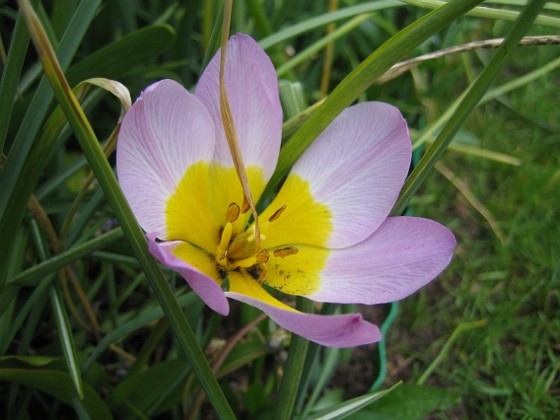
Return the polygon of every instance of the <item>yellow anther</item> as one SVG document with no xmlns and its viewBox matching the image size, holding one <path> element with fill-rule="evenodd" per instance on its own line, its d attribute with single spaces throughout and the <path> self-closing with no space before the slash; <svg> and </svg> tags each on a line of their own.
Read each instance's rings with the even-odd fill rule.
<svg viewBox="0 0 560 420">
<path fill-rule="evenodd" d="M 256 261 L 259 263 L 265 263 L 268 261 L 269 257 L 269 253 L 267 250 L 263 249 L 264 250 L 259 251 L 256 256 Z"/>
<path fill-rule="evenodd" d="M 228 222 L 224 227 L 221 236 L 219 244 L 219 250 L 223 252 L 225 252 L 226 251 L 231 240 L 232 235 L 233 231 L 233 227 L 232 223 Z"/>
<path fill-rule="evenodd" d="M 288 256 L 297 254 L 299 251 L 299 249 L 293 246 L 289 246 L 284 248 L 274 250 L 273 252 L 273 256 L 283 258 Z"/>
<path fill-rule="evenodd" d="M 286 205 L 284 205 L 275 211 L 275 213 L 267 220 L 270 222 L 272 222 L 278 219 L 286 208 Z"/>
<path fill-rule="evenodd" d="M 243 202 L 242 204 L 241 211 L 242 213 L 246 213 L 250 208 L 250 206 L 249 202 L 248 202 L 246 197 L 244 196 Z"/>
<path fill-rule="evenodd" d="M 235 203 L 231 203 L 228 208 L 226 214 L 226 220 L 228 223 L 232 223 L 236 221 L 238 219 L 240 212 L 240 207 Z"/>
</svg>

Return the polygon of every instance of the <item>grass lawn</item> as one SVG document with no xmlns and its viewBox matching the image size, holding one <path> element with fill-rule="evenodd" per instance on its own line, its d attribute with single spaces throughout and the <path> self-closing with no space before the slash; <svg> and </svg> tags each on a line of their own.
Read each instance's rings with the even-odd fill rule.
<svg viewBox="0 0 560 420">
<path fill-rule="evenodd" d="M 560 414 L 560 229 L 558 222 L 560 215 L 560 111 L 557 105 L 560 76 L 558 71 L 510 94 L 503 101 L 490 103 L 478 109 L 466 124 L 461 136 L 485 148 L 506 153 L 521 159 L 520 167 L 465 156 L 450 150 L 442 160 L 488 210 L 503 236 L 502 243 L 490 224 L 467 200 L 464 195 L 440 174 L 434 173 L 416 201 L 415 214 L 441 220 L 455 231 L 459 243 L 455 259 L 446 273 L 419 294 L 408 299 L 401 305 L 401 317 L 391 336 L 389 354 L 396 351 L 407 363 L 410 376 L 417 379 L 443 347 L 456 327 L 475 321 L 483 321 L 459 334 L 440 364 L 426 382 L 454 389 L 463 398 L 460 406 L 440 418 L 552 418 Z M 518 53 L 498 84 L 533 69 L 558 56 L 559 47 Z M 444 111 L 443 103 L 435 100 L 440 111 Z M 433 83 L 437 85 L 439 78 L 435 73 Z"/>
</svg>

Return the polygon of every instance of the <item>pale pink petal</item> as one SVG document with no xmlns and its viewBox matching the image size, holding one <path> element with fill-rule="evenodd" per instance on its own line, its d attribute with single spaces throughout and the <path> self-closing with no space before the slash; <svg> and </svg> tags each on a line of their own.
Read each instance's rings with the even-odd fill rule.
<svg viewBox="0 0 560 420">
<path fill-rule="evenodd" d="M 333 250 L 328 258 L 326 266 L 321 274 L 321 281 L 318 290 L 308 295 L 310 299 L 325 302 L 371 304 L 385 303 L 403 299 L 428 283 L 443 271 L 451 260 L 456 243 L 454 236 L 447 228 L 431 220 L 412 217 L 393 217 L 387 219 L 376 232 L 364 241 L 352 247 L 340 250 Z"/>
<path fill-rule="evenodd" d="M 212 158 L 215 144 L 215 131 L 210 115 L 200 100 L 177 83 L 170 80 L 163 80 L 148 87 L 137 100 L 125 116 L 120 130 L 117 148 L 117 172 L 120 185 L 141 227 L 148 232 L 159 231 L 162 239 L 166 237 L 166 204 L 169 197 L 174 193 L 179 182 L 190 165 L 201 161 L 210 162 Z"/>
<path fill-rule="evenodd" d="M 331 316 L 310 314 L 294 311 L 285 310 L 245 295 L 231 292 L 225 292 L 227 297 L 246 303 L 263 311 L 280 326 L 309 340 L 325 346 L 340 348 L 351 347 L 378 342 L 382 337 L 378 327 L 364 320 L 360 314 L 336 315 Z"/>
<path fill-rule="evenodd" d="M 275 169 L 280 148 L 282 124 L 282 112 L 278 91 L 278 80 L 272 63 L 266 54 L 252 38 L 246 35 L 237 34 L 228 41 L 225 75 L 225 85 L 243 158 L 246 166 L 256 165 L 264 170 L 265 181 L 269 179 Z M 195 91 L 196 96 L 207 106 L 214 120 L 217 132 L 217 140 L 215 161 L 229 167 L 233 165 L 223 129 L 219 101 L 219 81 L 220 51 L 218 51 L 205 70 Z"/>
<path fill-rule="evenodd" d="M 296 163 L 291 172 L 308 181 L 313 198 L 316 202 L 327 205 L 331 213 L 333 229 L 328 242 L 328 248 L 344 248 L 358 243 L 373 233 L 385 220 L 397 198 L 407 174 L 411 158 L 411 144 L 406 123 L 398 109 L 388 104 L 372 102 L 355 105 L 347 109 L 336 118 L 311 145 Z M 296 213 L 305 212 L 305 208 L 291 210 Z"/>
<path fill-rule="evenodd" d="M 175 254 L 177 246 L 188 246 L 192 248 L 191 251 L 195 255 L 194 259 L 198 259 L 202 260 L 209 257 L 203 251 L 195 248 L 188 244 L 178 241 L 166 242 L 156 242 L 157 234 L 153 233 L 148 236 L 149 251 L 160 262 L 166 266 L 180 273 L 185 279 L 194 292 L 198 294 L 203 301 L 212 309 L 222 315 L 227 315 L 229 312 L 229 304 L 222 290 L 217 281 L 184 260 L 179 258 Z M 197 252 L 202 254 L 197 256 Z"/>
</svg>

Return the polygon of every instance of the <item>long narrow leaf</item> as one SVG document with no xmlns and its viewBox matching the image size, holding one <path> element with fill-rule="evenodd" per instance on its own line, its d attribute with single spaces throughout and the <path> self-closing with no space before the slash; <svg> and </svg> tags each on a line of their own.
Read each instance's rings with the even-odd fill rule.
<svg viewBox="0 0 560 420">
<path fill-rule="evenodd" d="M 485 69 L 481 73 L 469 88 L 447 124 L 428 151 L 407 179 L 399 197 L 392 211 L 393 215 L 401 214 L 410 200 L 426 177 L 448 146 L 463 123 L 481 99 L 518 45 L 520 40 L 525 34 L 537 16 L 539 11 L 546 2 L 545 0 L 531 0 L 511 29 L 504 42 Z"/>
<path fill-rule="evenodd" d="M 476 7 L 466 15 L 472 16 L 500 20 L 514 21 L 519 17 L 520 12 L 511 10 L 483 7 Z M 413 5 L 425 8 L 434 9 L 447 3 L 447 1 L 437 0 L 401 0 L 404 2 Z M 556 28 L 560 28 L 560 19 L 552 16 L 542 15 L 538 15 L 535 20 L 535 23 Z"/>
<path fill-rule="evenodd" d="M 32 39 L 39 53 L 46 74 L 58 100 L 100 184 L 106 195 L 108 201 L 120 222 L 131 247 L 138 258 L 174 332 L 175 337 L 187 356 L 196 375 L 218 414 L 224 418 L 234 418 L 233 413 L 214 376 L 202 351 L 198 346 L 193 332 L 183 312 L 177 303 L 173 294 L 158 265 L 148 251 L 145 237 L 119 187 L 114 174 L 104 154 L 89 122 L 73 93 L 59 65 L 52 49 L 33 10 L 27 0 L 20 0 L 19 3 L 25 15 Z"/>
<path fill-rule="evenodd" d="M 33 285 L 38 281 L 79 259 L 84 257 L 99 249 L 102 249 L 114 242 L 122 238 L 123 234 L 121 229 L 117 228 L 82 244 L 76 246 L 70 249 L 65 252 L 50 258 L 20 273 L 16 276 L 8 280 L 7 284 L 29 285 Z"/>
<path fill-rule="evenodd" d="M 363 408 L 386 395 L 395 389 L 400 383 L 397 384 L 386 390 L 367 394 L 357 397 L 331 408 L 324 410 L 309 417 L 305 420 L 319 420 L 341 419 L 347 417 L 352 414 L 357 412 Z"/>
<path fill-rule="evenodd" d="M 68 365 L 70 375 L 78 396 L 81 400 L 84 398 L 83 388 L 80 370 L 77 360 L 77 353 L 66 309 L 65 309 L 61 293 L 56 286 L 51 286 L 50 290 L 50 294 L 57 325 L 59 335 L 65 359 Z"/>
<path fill-rule="evenodd" d="M 2 78 L 0 82 L 0 108 L 3 112 L 0 112 L 0 152 L 4 152 L 4 147 L 9 124 L 12 113 L 14 101 L 16 94 L 18 83 L 30 40 L 24 24 L 22 16 L 18 14 L 12 38 L 12 42 L 8 52 L 5 66 L 2 73 Z"/>
<path fill-rule="evenodd" d="M 295 403 L 301 377 L 300 373 L 303 369 L 305 363 L 309 341 L 301 336 L 293 335 L 291 341 L 291 345 L 290 350 L 279 389 L 277 398 L 279 406 L 275 409 L 273 419 L 276 420 L 287 420 L 292 418 L 292 414 Z M 299 297 L 297 298 L 297 309 L 306 313 L 311 313 L 313 309 L 313 305 L 312 301 Z"/>
<path fill-rule="evenodd" d="M 390 8 L 400 7 L 404 5 L 402 2 L 395 0 L 379 0 L 372 2 L 352 6 L 332 12 L 323 14 L 306 20 L 289 27 L 283 29 L 270 36 L 263 39 L 259 42 L 262 48 L 267 49 L 277 44 L 312 30 L 330 23 L 360 15 Z"/>
<path fill-rule="evenodd" d="M 430 13 L 390 38 L 345 78 L 333 91 L 327 98 L 325 102 L 301 127 L 286 144 L 282 149 L 276 170 L 267 187 L 268 194 L 276 188 L 300 155 L 327 126 L 339 114 L 349 105 L 382 74 L 416 47 L 435 33 L 442 29 L 483 1 L 481 0 L 464 0 L 447 4 L 436 11 Z"/>
<path fill-rule="evenodd" d="M 21 206 L 12 206 L 14 201 L 22 200 L 26 204 L 29 194 L 25 195 L 23 191 L 30 191 L 36 183 L 40 172 L 40 168 L 44 166 L 44 152 L 36 147 L 38 138 L 37 134 L 53 98 L 53 94 L 47 80 L 43 79 L 38 87 L 17 133 L 4 169 L 0 174 L 0 227 L 3 237 L 0 243 L 0 287 L 5 280 L 1 273 L 6 264 L 4 259 L 7 254 L 7 249 L 19 224 L 23 211 Z M 67 68 L 98 7 L 100 0 L 92 0 L 80 3 L 57 49 L 56 53 L 60 60 L 61 69 Z M 49 146 L 42 144 L 45 148 Z"/>
</svg>

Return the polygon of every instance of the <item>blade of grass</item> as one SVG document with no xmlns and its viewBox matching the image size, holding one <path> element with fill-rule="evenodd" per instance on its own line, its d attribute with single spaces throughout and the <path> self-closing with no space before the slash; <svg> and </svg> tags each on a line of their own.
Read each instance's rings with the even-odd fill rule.
<svg viewBox="0 0 560 420">
<path fill-rule="evenodd" d="M 465 181 L 460 178 L 446 166 L 439 162 L 437 162 L 435 167 L 446 179 L 450 181 L 453 185 L 463 196 L 467 201 L 486 221 L 502 245 L 504 245 L 505 237 L 498 223 L 493 215 L 490 211 L 476 196 Z"/>
<path fill-rule="evenodd" d="M 395 215 L 401 214 L 408 203 L 437 161 L 446 149 L 463 123 L 488 89 L 511 55 L 516 49 L 520 40 L 532 24 L 546 0 L 531 0 L 511 29 L 502 46 L 498 49 L 490 62 L 471 85 L 465 94 L 449 121 L 436 140 L 407 179 L 399 197 L 391 213 Z"/>
<path fill-rule="evenodd" d="M 366 14 L 364 15 L 359 15 L 311 45 L 303 51 L 292 58 L 284 64 L 277 68 L 277 73 L 279 78 L 284 76 L 291 70 L 298 65 L 307 60 L 314 54 L 333 42 L 342 37 L 360 25 L 372 15 Z"/>
<path fill-rule="evenodd" d="M 12 41 L 8 53 L 5 66 L 2 73 L 2 78 L 0 82 L 0 109 L 3 109 L 0 113 L 0 152 L 4 152 L 4 147 L 9 124 L 13 109 L 13 105 L 18 86 L 18 81 L 20 77 L 29 44 L 30 39 L 21 15 L 18 15 L 12 37 Z M 32 3 L 36 4 L 37 0 Z"/>
<path fill-rule="evenodd" d="M 326 13 L 298 23 L 276 32 L 270 36 L 263 39 L 259 43 L 263 49 L 268 49 L 273 46 L 304 33 L 336 21 L 352 17 L 359 15 L 390 8 L 401 7 L 405 5 L 402 2 L 394 0 L 378 0 L 378 1 L 347 7 L 334 12 Z"/>
<path fill-rule="evenodd" d="M 324 362 L 319 376 L 303 411 L 302 417 L 307 417 L 312 410 L 323 390 L 328 384 L 329 379 L 331 378 L 340 360 L 340 356 L 341 350 L 336 348 L 329 348 L 325 350 Z"/>
<path fill-rule="evenodd" d="M 72 382 L 77 395 L 80 399 L 84 398 L 82 379 L 80 371 L 76 348 L 70 324 L 64 304 L 60 290 L 57 285 L 50 285 L 49 292 L 54 313 L 61 346 Z M 47 252 L 43 243 L 37 222 L 33 221 L 31 225 L 32 236 L 39 255 L 42 260 L 47 259 Z"/>
<path fill-rule="evenodd" d="M 284 370 L 277 397 L 277 407 L 274 411 L 273 420 L 287 420 L 291 418 L 301 377 L 300 374 L 305 364 L 309 341 L 300 336 L 292 335 L 288 358 Z M 305 298 L 297 297 L 297 309 L 306 313 L 312 313 L 313 307 L 313 302 Z"/>
<path fill-rule="evenodd" d="M 357 412 L 368 405 L 388 394 L 401 384 L 401 382 L 399 382 L 390 388 L 385 390 L 366 394 L 344 402 L 334 407 L 329 408 L 313 415 L 307 418 L 307 420 L 329 420 L 342 419 L 352 414 Z"/>
<path fill-rule="evenodd" d="M 446 48 L 426 54 L 398 63 L 377 80 L 375 84 L 381 84 L 399 76 L 405 72 L 426 61 L 431 60 L 469 51 L 474 51 L 479 49 L 496 48 L 500 46 L 503 42 L 503 38 L 497 39 L 490 39 L 470 42 Z M 560 44 L 560 36 L 556 35 L 546 35 L 544 36 L 528 36 L 521 39 L 520 46 L 551 45 Z"/>
<path fill-rule="evenodd" d="M 334 43 L 330 42 L 326 47 L 323 57 L 323 65 L 321 77 L 320 90 L 320 98 L 323 98 L 327 96 L 330 79 L 332 71 L 333 60 L 334 54 Z M 338 7 L 338 0 L 329 0 L 328 8 L 330 12 L 334 12 Z M 326 30 L 327 34 L 331 34 L 336 28 L 336 23 L 333 22 L 328 25 Z"/>
<path fill-rule="evenodd" d="M 319 134 L 349 105 L 381 75 L 413 49 L 438 31 L 449 25 L 452 21 L 461 16 L 481 2 L 483 0 L 466 0 L 448 4 L 430 13 L 412 24 L 392 37 L 382 45 L 347 76 L 332 92 L 327 98 L 324 103 L 296 132 L 282 148 L 276 170 L 268 185 L 264 196 L 275 190 L 297 159 Z"/>
<path fill-rule="evenodd" d="M 464 322 L 458 325 L 455 329 L 450 337 L 447 341 L 438 355 L 428 367 L 422 374 L 416 383 L 420 385 L 424 384 L 431 374 L 437 367 L 442 361 L 448 353 L 454 343 L 463 332 L 473 329 L 485 327 L 489 322 L 485 319 L 469 322 Z"/>
<path fill-rule="evenodd" d="M 131 247 L 141 263 L 147 278 L 171 325 L 176 339 L 186 354 L 193 369 L 218 415 L 224 418 L 234 418 L 233 413 L 212 372 L 205 357 L 183 312 L 179 306 L 160 268 L 148 251 L 145 237 L 118 185 L 117 181 L 88 120 L 73 93 L 59 65 L 55 55 L 28 0 L 19 0 L 18 2 L 25 16 L 32 39 L 41 59 L 45 73 L 66 116 L 109 202 L 119 221 Z"/>
<path fill-rule="evenodd" d="M 511 81 L 488 91 L 478 103 L 477 106 L 481 105 L 497 98 L 513 90 L 525 85 L 550 72 L 560 66 L 560 57 L 543 66 Z M 435 138 L 435 133 L 437 133 L 451 117 L 466 94 L 466 90 L 459 98 L 455 100 L 443 114 L 413 141 L 413 149 L 416 149 L 426 142 L 430 142 L 432 138 Z"/>
<path fill-rule="evenodd" d="M 111 331 L 106 335 L 102 339 L 94 350 L 85 364 L 82 371 L 86 372 L 91 367 L 96 360 L 110 345 L 115 343 L 148 324 L 161 318 L 165 315 L 160 306 L 152 308 L 134 316 L 131 320 L 124 323 Z M 178 305 L 182 308 L 190 306 L 199 298 L 192 292 L 177 298 Z"/>
<path fill-rule="evenodd" d="M 471 16 L 485 18 L 498 20 L 515 21 L 520 14 L 520 12 L 511 10 L 485 7 L 476 7 L 466 15 Z M 434 9 L 440 7 L 449 2 L 440 0 L 401 0 L 405 3 L 423 8 Z M 538 15 L 535 20 L 536 24 L 558 28 L 560 28 L 560 19 L 552 16 L 542 15 Z"/>
<path fill-rule="evenodd" d="M 77 357 L 77 352 L 71 330 L 70 324 L 66 310 L 64 306 L 63 299 L 60 291 L 56 285 L 51 285 L 50 291 L 49 291 L 57 325 L 57 329 L 60 337 L 61 345 L 65 359 L 68 365 L 69 371 L 71 377 L 77 394 L 80 399 L 84 398 L 81 374 Z"/>
<path fill-rule="evenodd" d="M 21 219 L 31 191 L 37 180 L 45 161 L 44 157 L 49 144 L 37 144 L 39 138 L 37 134 L 52 100 L 53 94 L 47 80 L 43 79 L 39 85 L 24 117 L 11 149 L 9 157 L 3 170 L 0 175 L 0 230 L 3 236 L 0 246 L 0 287 L 6 279 L 2 272 L 6 265 L 7 248 L 10 244 Z M 61 69 L 66 69 L 79 45 L 98 7 L 100 0 L 93 0 L 80 3 L 57 49 L 57 54 L 60 58 Z"/>
</svg>

